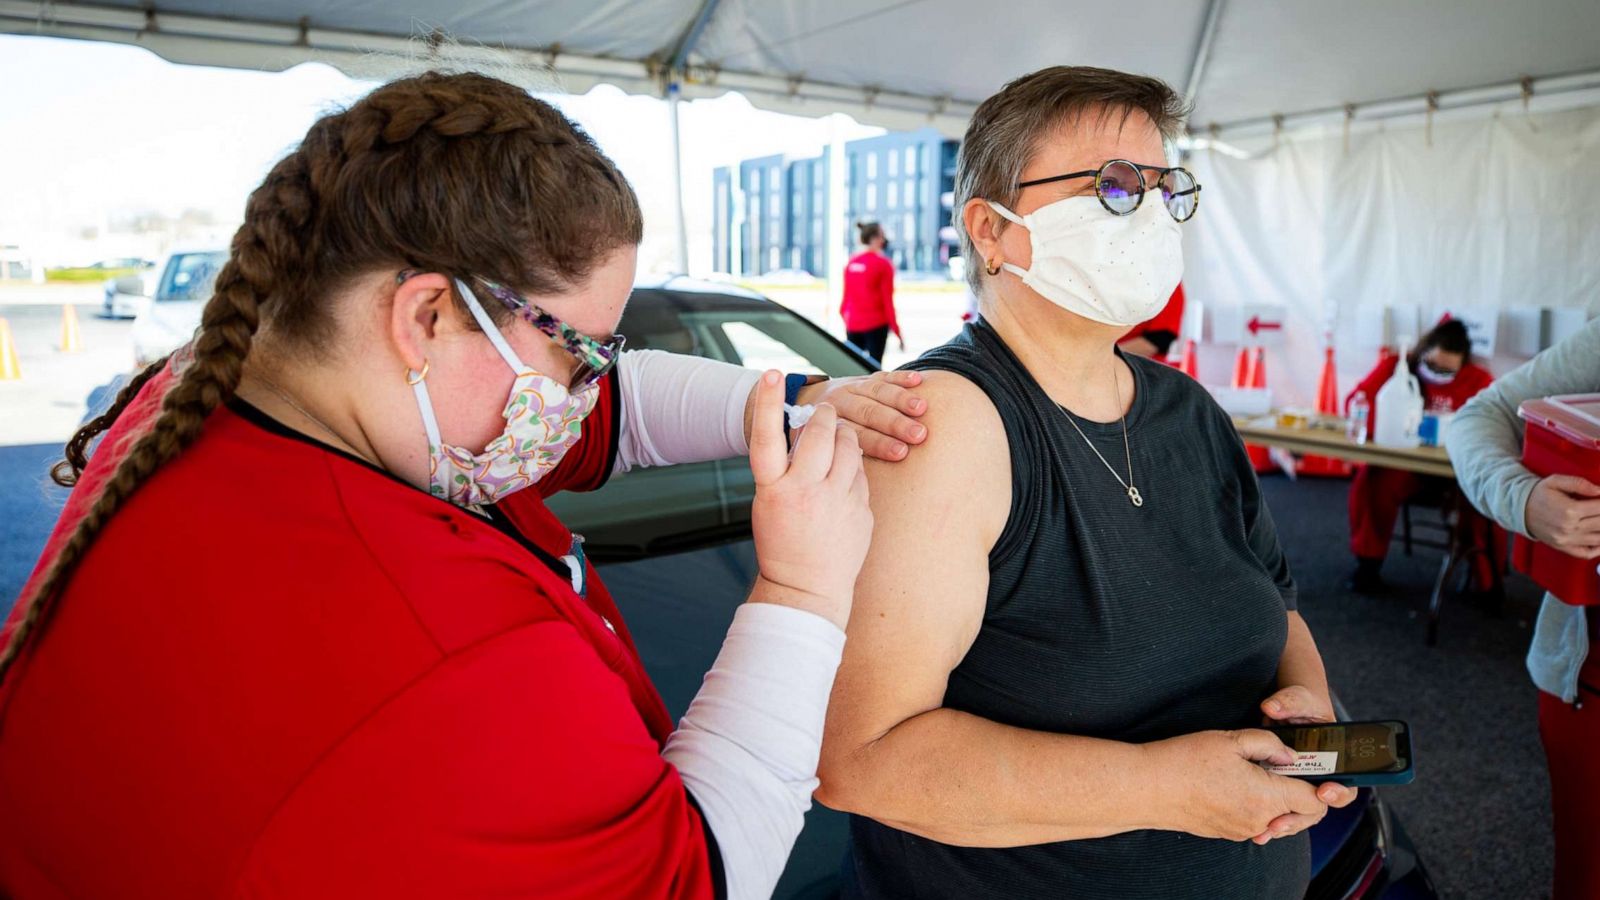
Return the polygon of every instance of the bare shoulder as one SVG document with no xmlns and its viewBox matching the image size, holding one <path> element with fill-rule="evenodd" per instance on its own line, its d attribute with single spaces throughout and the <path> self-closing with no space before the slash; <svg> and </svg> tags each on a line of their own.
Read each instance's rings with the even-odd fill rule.
<svg viewBox="0 0 1600 900">
<path fill-rule="evenodd" d="M 960 511 L 990 539 L 998 539 L 1010 507 L 1010 455 L 1004 426 L 993 402 L 976 384 L 956 373 L 935 370 L 923 372 L 924 382 L 917 390 L 929 406 L 920 420 L 928 429 L 928 438 L 901 461 L 892 463 L 869 459 L 865 463 L 875 512 L 880 519 L 910 512 L 917 519 Z"/>
<path fill-rule="evenodd" d="M 954 478 L 969 474 L 974 466 L 1001 465 L 1000 475 L 1008 475 L 1009 461 L 1005 430 L 997 409 L 981 388 L 961 375 L 952 372 L 935 370 L 923 372 L 923 383 L 915 390 L 929 405 L 920 420 L 929 430 L 927 441 L 913 448 L 905 461 L 891 463 L 869 460 L 868 477 L 883 475 L 916 480 Z"/>
</svg>

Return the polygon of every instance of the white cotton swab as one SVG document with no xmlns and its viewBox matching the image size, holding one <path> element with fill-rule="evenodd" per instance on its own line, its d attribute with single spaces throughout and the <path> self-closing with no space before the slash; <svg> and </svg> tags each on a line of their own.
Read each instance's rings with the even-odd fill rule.
<svg viewBox="0 0 1600 900">
<path fill-rule="evenodd" d="M 791 429 L 798 429 L 805 426 L 815 412 L 815 405 L 795 405 L 785 404 L 784 408 L 787 415 L 789 425 Z"/>
</svg>

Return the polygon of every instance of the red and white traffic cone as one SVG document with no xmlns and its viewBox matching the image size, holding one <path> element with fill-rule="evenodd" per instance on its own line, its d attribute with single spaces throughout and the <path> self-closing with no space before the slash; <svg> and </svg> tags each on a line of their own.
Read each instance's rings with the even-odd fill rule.
<svg viewBox="0 0 1600 900">
<path fill-rule="evenodd" d="M 1340 416 L 1340 410 L 1334 349 L 1331 343 L 1325 348 L 1325 359 L 1318 390 L 1317 413 L 1327 416 Z M 1353 466 L 1346 461 L 1317 455 L 1307 455 L 1300 458 L 1295 466 L 1297 474 L 1318 477 L 1330 477 L 1347 478 L 1353 473 Z"/>
<path fill-rule="evenodd" d="M 1177 368 L 1198 381 L 1197 360 L 1197 349 L 1196 342 L 1192 339 L 1186 339 L 1179 357 Z"/>
<path fill-rule="evenodd" d="M 1236 363 L 1236 376 L 1241 378 L 1243 387 L 1261 389 L 1267 388 L 1264 348 L 1260 346 L 1241 351 L 1240 359 L 1246 363 L 1241 377 Z M 1265 474 L 1278 471 L 1279 467 L 1272 459 L 1268 447 L 1247 443 L 1246 448 L 1252 464 L 1257 474 Z"/>
</svg>

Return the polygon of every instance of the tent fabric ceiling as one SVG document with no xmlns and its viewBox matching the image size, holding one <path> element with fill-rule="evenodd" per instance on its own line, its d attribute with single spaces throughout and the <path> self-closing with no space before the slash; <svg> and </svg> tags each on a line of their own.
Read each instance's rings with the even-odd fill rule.
<svg viewBox="0 0 1600 900">
<path fill-rule="evenodd" d="M 814 114 L 837 110 L 895 128 L 931 123 L 956 132 L 973 106 L 1015 76 L 1053 64 L 1086 64 L 1151 74 L 1184 90 L 1200 41 L 1209 4 L 1220 4 L 1214 39 L 1196 91 L 1192 128 L 1237 122 L 1536 77 L 1600 70 L 1600 4 L 1592 0 L 1342 0 L 1338 3 L 1286 3 L 1281 0 L 1125 0 L 1117 5 L 1079 0 L 786 0 L 155 0 L 102 0 L 94 5 L 50 0 L 0 0 L 0 31 L 124 41 L 144 45 L 179 62 L 279 68 L 307 59 L 323 59 L 347 69 L 436 29 L 468 43 L 540 52 L 569 90 L 583 90 L 603 80 L 633 91 L 660 89 L 667 66 L 704 9 L 710 13 L 689 49 L 685 96 L 707 96 L 738 89 L 762 107 Z M 277 26 L 277 38 L 262 29 L 250 25 Z"/>
</svg>

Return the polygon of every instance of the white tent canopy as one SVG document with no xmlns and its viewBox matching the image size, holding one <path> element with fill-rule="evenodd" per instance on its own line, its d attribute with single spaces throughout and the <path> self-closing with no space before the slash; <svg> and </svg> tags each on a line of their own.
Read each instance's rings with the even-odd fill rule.
<svg viewBox="0 0 1600 900">
<path fill-rule="evenodd" d="M 1440 107 L 1517 95 L 1524 85 L 1542 93 L 1600 86 L 1600 4 L 1592 0 L 1451 0 L 1342 0 L 1338 4 L 1275 0 L 1125 0 L 1117 4 L 1076 0 L 1007 0 L 1003 4 L 944 0 L 454 0 L 115 0 L 93 4 L 47 0 L 0 0 L 0 32 L 115 41 L 144 46 L 175 62 L 278 70 L 308 60 L 324 60 L 357 75 L 381 74 L 384 57 L 416 58 L 416 35 L 438 34 L 510 52 L 514 59 L 548 69 L 565 90 L 581 92 L 599 82 L 660 96 L 675 81 L 686 98 L 737 90 L 765 109 L 812 115 L 844 111 L 865 122 L 898 129 L 933 125 L 958 136 L 974 105 L 1013 77 L 1054 63 L 1090 64 L 1159 76 L 1194 98 L 1193 131 L 1247 132 L 1314 115 L 1342 116 L 1350 103 L 1356 116 L 1421 111 L 1433 91 Z"/>
<path fill-rule="evenodd" d="M 1160 76 L 1193 99 L 1191 167 L 1211 185 L 1205 212 L 1186 228 L 1186 287 L 1208 342 L 1202 370 L 1213 381 L 1241 339 L 1228 331 L 1257 310 L 1282 325 L 1269 354 L 1280 399 L 1309 403 L 1328 336 L 1340 347 L 1341 378 L 1358 377 L 1378 343 L 1417 333 L 1442 311 L 1470 314 L 1505 334 L 1494 354 L 1501 365 L 1600 305 L 1599 183 L 1589 174 L 1600 145 L 1600 3 L 1595 0 L 1125 0 L 1119 3 L 1056 0 L 454 0 L 107 0 L 97 4 L 0 0 L 0 32 L 131 43 L 180 63 L 277 70 L 315 59 L 374 80 L 430 62 L 523 77 L 530 87 L 582 92 L 600 83 L 675 100 L 739 92 L 765 109 L 816 116 L 837 112 L 892 129 L 933 127 L 959 138 L 975 105 L 1016 76 L 1053 64 L 1087 64 Z M 677 191 L 679 270 L 688 271 L 681 182 Z"/>
</svg>

